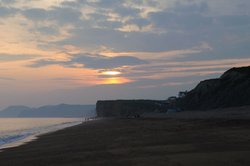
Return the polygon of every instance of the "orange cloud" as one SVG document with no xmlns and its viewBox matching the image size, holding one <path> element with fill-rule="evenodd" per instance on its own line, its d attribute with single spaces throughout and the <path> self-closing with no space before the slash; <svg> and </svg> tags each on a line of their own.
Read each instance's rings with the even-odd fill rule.
<svg viewBox="0 0 250 166">
<path fill-rule="evenodd" d="M 129 83 L 134 81 L 127 78 L 119 77 L 112 77 L 110 78 L 105 78 L 103 79 L 99 82 L 96 84 L 124 84 Z"/>
</svg>

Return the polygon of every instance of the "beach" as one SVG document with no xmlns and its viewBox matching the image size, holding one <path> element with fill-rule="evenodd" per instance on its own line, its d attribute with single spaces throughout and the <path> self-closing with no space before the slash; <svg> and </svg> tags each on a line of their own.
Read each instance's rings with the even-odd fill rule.
<svg viewBox="0 0 250 166">
<path fill-rule="evenodd" d="M 81 165 L 88 166 L 101 166 L 105 165 L 110 166 L 128 166 L 132 165 L 137 166 L 150 166 L 154 165 L 165 166 L 226 166 L 234 165 L 241 166 L 248 166 L 250 162 L 250 120 L 247 118 L 243 119 L 237 118 L 220 118 L 202 118 L 198 119 L 182 118 L 151 118 L 129 119 L 107 119 L 92 121 L 41 136 L 36 140 L 21 146 L 7 149 L 0 153 L 0 166 L 8 166 L 77 166 Z"/>
</svg>

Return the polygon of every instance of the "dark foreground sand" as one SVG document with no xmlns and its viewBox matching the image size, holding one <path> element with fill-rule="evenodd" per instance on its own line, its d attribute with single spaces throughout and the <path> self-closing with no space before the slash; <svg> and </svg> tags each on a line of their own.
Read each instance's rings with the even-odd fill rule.
<svg viewBox="0 0 250 166">
<path fill-rule="evenodd" d="M 90 122 L 62 130 L 54 133 L 41 136 L 38 140 L 19 147 L 8 149 L 0 153 L 0 166 L 81 166 L 143 166 L 250 166 L 250 120 L 233 119 L 207 119 L 199 120 L 177 119 L 117 119 L 115 120 L 103 120 L 95 122 Z"/>
</svg>

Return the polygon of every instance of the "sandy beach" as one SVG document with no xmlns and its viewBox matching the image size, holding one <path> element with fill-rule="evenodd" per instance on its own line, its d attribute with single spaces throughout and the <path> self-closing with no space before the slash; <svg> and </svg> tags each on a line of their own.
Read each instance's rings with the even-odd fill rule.
<svg viewBox="0 0 250 166">
<path fill-rule="evenodd" d="M 37 140 L 21 146 L 7 149 L 0 153 L 0 166 L 6 166 L 77 166 L 81 165 L 88 166 L 101 166 L 105 165 L 110 166 L 129 166 L 133 165 L 138 166 L 153 166 L 151 165 L 167 166 L 248 166 L 250 162 L 250 121 L 248 118 L 242 119 L 237 116 L 237 118 L 199 118 L 194 119 L 184 118 L 156 118 L 134 119 L 117 119 L 101 120 L 83 123 L 83 124 L 41 136 Z"/>
</svg>

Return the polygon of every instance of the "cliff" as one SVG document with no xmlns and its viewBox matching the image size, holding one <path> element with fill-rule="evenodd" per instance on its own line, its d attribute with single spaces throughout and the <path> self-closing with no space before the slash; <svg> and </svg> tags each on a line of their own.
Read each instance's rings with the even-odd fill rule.
<svg viewBox="0 0 250 166">
<path fill-rule="evenodd" d="M 207 80 L 200 82 L 194 89 L 187 93 L 185 97 L 178 99 L 178 106 L 185 110 L 198 110 L 198 109 L 202 110 L 218 108 L 235 107 L 239 106 L 250 105 L 250 65 L 249 67 L 233 68 L 225 72 L 220 78 Z"/>
<path fill-rule="evenodd" d="M 159 112 L 164 111 L 165 107 L 164 103 L 162 101 L 148 100 L 116 100 L 112 101 L 98 101 L 96 105 L 96 108 L 97 116 L 102 117 L 134 117 L 139 116 L 144 113 L 147 112 L 153 112 L 157 111 Z"/>
</svg>

